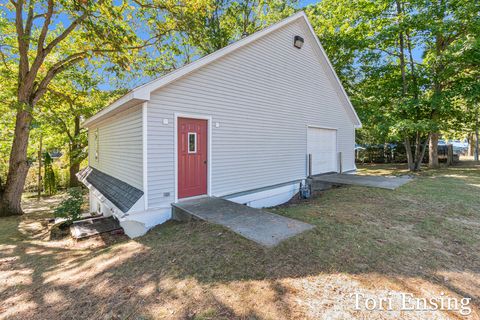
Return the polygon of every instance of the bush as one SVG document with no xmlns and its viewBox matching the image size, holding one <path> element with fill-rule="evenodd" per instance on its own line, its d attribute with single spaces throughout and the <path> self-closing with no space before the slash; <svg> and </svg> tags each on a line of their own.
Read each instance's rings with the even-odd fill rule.
<svg viewBox="0 0 480 320">
<path fill-rule="evenodd" d="M 73 222 L 81 218 L 81 207 L 83 203 L 83 193 L 81 188 L 69 188 L 68 191 L 68 197 L 60 203 L 60 205 L 55 209 L 54 213 L 55 217 L 60 218 L 66 218 L 68 222 L 72 223 Z"/>
<path fill-rule="evenodd" d="M 53 160 L 49 153 L 47 152 L 46 151 L 44 158 L 44 190 L 46 194 L 50 195 L 54 195 L 57 191 L 56 179 L 55 174 L 53 168 Z"/>
<path fill-rule="evenodd" d="M 54 167 L 54 172 L 56 180 L 57 189 L 64 189 L 68 188 L 69 182 L 69 168 L 62 168 L 61 164 L 54 163 L 56 164 Z"/>
</svg>

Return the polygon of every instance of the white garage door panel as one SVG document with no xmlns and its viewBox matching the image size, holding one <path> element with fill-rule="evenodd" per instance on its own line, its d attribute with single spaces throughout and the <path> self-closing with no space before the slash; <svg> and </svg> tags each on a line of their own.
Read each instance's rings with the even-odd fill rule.
<svg viewBox="0 0 480 320">
<path fill-rule="evenodd" d="M 313 128 L 309 127 L 307 135 L 307 153 L 312 155 L 312 174 L 319 174 L 329 172 L 337 172 L 337 165 L 336 130 L 328 129 Z"/>
</svg>

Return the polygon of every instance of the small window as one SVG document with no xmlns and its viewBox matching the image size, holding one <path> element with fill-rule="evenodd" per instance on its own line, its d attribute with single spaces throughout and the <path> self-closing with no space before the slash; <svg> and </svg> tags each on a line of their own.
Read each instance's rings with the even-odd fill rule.
<svg viewBox="0 0 480 320">
<path fill-rule="evenodd" d="M 189 132 L 188 135 L 188 153 L 196 153 L 197 151 L 197 134 L 195 133 Z"/>
<path fill-rule="evenodd" d="M 99 159 L 99 138 L 98 127 L 95 132 L 94 138 L 95 152 L 95 160 L 98 161 Z"/>
</svg>

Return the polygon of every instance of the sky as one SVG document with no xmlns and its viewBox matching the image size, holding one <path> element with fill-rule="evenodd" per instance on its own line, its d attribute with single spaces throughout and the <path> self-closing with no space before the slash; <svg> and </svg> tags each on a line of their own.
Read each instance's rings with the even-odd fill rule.
<svg viewBox="0 0 480 320">
<path fill-rule="evenodd" d="M 145 82 L 149 80 L 148 77 L 142 77 L 142 79 L 135 78 L 137 79 L 132 78 L 131 80 L 127 80 L 127 83 L 123 82 L 123 85 L 126 85 L 131 88 L 138 86 L 140 84 Z M 100 89 L 105 90 L 114 89 L 112 88 L 117 86 L 109 81 L 110 76 L 114 76 L 112 74 L 108 75 L 104 73 L 103 76 L 105 76 L 104 81 L 100 86 Z M 299 0 L 297 7 L 299 8 L 303 8 L 307 6 L 320 2 L 322 0 Z M 68 25 L 68 20 L 64 17 L 57 17 L 55 21 L 51 24 L 62 23 Z M 415 48 L 414 53 L 415 59 L 420 60 L 422 59 L 421 55 L 421 51 L 419 48 Z M 8 10 L 4 13 L 8 19 L 14 19 L 13 13 Z"/>
<path fill-rule="evenodd" d="M 147 82 L 152 80 L 157 77 L 147 77 L 149 76 L 141 77 L 139 79 L 138 74 L 135 74 L 135 77 L 130 79 L 125 83 L 125 81 L 121 81 L 120 87 L 121 85 L 121 87 L 126 85 L 128 88 L 132 89 Z M 297 6 L 297 8 L 303 8 L 309 5 L 317 3 L 321 1 L 322 0 L 299 0 Z M 112 89 L 117 86 L 109 82 L 110 81 L 106 78 L 104 82 L 99 85 L 99 88 L 103 90 L 108 90 Z M 111 76 L 114 78 L 116 77 L 112 74 L 106 74 L 105 72 L 105 76 L 107 77 Z M 143 34 L 142 30 L 140 34 Z M 128 76 L 127 74 L 127 78 L 131 78 Z"/>
<path fill-rule="evenodd" d="M 308 5 L 311 4 L 316 3 L 321 1 L 319 0 L 300 0 L 299 3 L 299 7 L 303 7 Z"/>
<path fill-rule="evenodd" d="M 298 8 L 302 8 L 307 6 L 318 2 L 322 0 L 299 0 L 297 6 Z M 56 21 L 52 21 L 52 25 L 56 25 L 58 23 L 65 24 L 63 25 L 68 25 L 69 23 L 68 19 L 66 17 L 62 16 L 57 16 L 55 20 Z M 106 90 L 111 89 L 113 88 L 107 79 L 105 79 L 106 81 L 100 85 L 100 89 Z M 134 87 L 146 81 L 145 79 L 139 80 L 141 79 L 136 79 L 138 80 L 127 84 L 130 87 Z M 9 10 L 4 10 L 6 11 L 2 13 L 9 19 L 14 19 L 14 12 Z"/>
</svg>

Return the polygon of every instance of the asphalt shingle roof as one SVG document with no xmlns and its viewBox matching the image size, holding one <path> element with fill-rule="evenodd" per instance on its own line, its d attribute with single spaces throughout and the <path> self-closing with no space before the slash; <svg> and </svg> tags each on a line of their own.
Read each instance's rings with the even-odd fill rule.
<svg viewBox="0 0 480 320">
<path fill-rule="evenodd" d="M 92 185 L 104 196 L 125 214 L 142 196 L 144 192 L 127 183 L 100 171 L 91 167 L 80 174 L 83 179 L 86 173 L 86 181 Z"/>
</svg>

